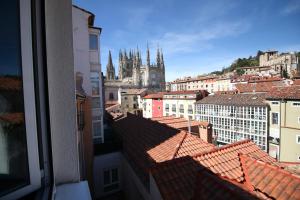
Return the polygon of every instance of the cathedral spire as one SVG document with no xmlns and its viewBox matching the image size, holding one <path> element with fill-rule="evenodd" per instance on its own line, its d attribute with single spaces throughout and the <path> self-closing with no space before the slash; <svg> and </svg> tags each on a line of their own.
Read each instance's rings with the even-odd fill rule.
<svg viewBox="0 0 300 200">
<path fill-rule="evenodd" d="M 150 67 L 150 53 L 148 43 L 147 41 L 147 67 Z"/>
<path fill-rule="evenodd" d="M 160 58 L 161 64 L 161 68 L 164 68 L 164 60 L 162 50 L 161 48 L 161 60 Z"/>
<path fill-rule="evenodd" d="M 123 56 L 122 53 L 121 49 L 120 48 L 119 55 L 119 61 L 121 61 Z"/>
<path fill-rule="evenodd" d="M 157 58 L 156 56 L 157 67 L 161 67 L 161 59 L 160 61 L 161 58 L 159 48 L 157 48 Z"/>
<path fill-rule="evenodd" d="M 114 80 L 115 78 L 115 71 L 112 61 L 111 51 L 109 50 L 108 62 L 106 68 L 106 76 L 107 80 Z"/>
</svg>

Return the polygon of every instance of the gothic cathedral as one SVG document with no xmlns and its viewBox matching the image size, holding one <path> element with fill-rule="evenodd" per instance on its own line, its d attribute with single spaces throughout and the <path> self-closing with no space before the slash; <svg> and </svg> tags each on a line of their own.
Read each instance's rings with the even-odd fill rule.
<svg viewBox="0 0 300 200">
<path fill-rule="evenodd" d="M 119 62 L 118 77 L 116 77 L 115 72 L 115 68 L 112 62 L 111 52 L 109 52 L 108 63 L 106 67 L 106 82 L 118 82 L 125 86 L 130 86 L 138 88 L 155 88 L 159 89 L 164 88 L 165 84 L 165 68 L 163 54 L 161 50 L 157 49 L 156 63 L 150 64 L 150 52 L 148 46 L 147 49 L 146 64 L 142 64 L 141 54 L 139 50 L 135 51 L 130 51 L 128 56 L 126 50 L 122 51 L 120 49 L 119 58 Z"/>
</svg>

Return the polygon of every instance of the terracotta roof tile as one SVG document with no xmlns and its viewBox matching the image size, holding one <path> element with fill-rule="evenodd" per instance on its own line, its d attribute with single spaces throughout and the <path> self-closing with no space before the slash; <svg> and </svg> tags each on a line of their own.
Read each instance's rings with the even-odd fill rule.
<svg viewBox="0 0 300 200">
<path fill-rule="evenodd" d="M 164 94 L 166 94 L 166 92 L 159 92 L 157 93 L 149 94 L 143 97 L 145 99 L 162 99 Z"/>
<path fill-rule="evenodd" d="M 173 128 L 161 123 L 140 117 L 128 113 L 127 116 L 115 122 L 113 126 L 117 133 L 119 133 L 123 142 L 123 150 L 125 155 L 134 167 L 137 173 L 145 184 L 147 184 L 148 178 L 148 171 L 154 164 L 175 158 L 187 155 L 193 155 L 213 149 L 214 146 L 203 141 L 196 136 L 190 134 L 185 131 Z"/>
<path fill-rule="evenodd" d="M 250 140 L 245 140 L 228 145 L 218 148 L 213 149 L 206 152 L 195 155 L 191 157 L 182 157 L 177 159 L 162 163 L 158 165 L 151 171 L 160 191 L 166 199 L 181 199 L 176 196 L 183 192 L 185 194 L 189 193 L 186 197 L 186 199 L 190 199 L 193 195 L 194 190 L 193 189 L 196 184 L 196 179 L 197 171 L 205 167 L 205 168 L 218 175 L 225 179 L 236 182 L 236 184 L 242 184 L 245 180 L 243 171 L 241 165 L 239 154 L 242 153 L 261 160 L 265 162 L 272 163 L 273 165 L 277 165 L 276 161 L 266 153 L 263 151 Z M 173 173 L 176 171 L 177 181 L 183 183 L 182 189 L 178 190 L 173 190 L 172 185 L 177 183 L 171 183 L 165 180 L 159 180 L 164 176 L 169 176 L 169 173 Z M 178 165 L 181 165 L 180 169 L 178 169 Z M 165 191 L 170 191 L 166 194 Z M 169 197 L 168 194 L 173 194 Z"/>
<path fill-rule="evenodd" d="M 300 85 L 291 85 L 293 86 L 281 87 L 277 87 L 272 89 L 267 95 L 267 99 L 298 99 L 296 100 L 300 99 Z"/>
<path fill-rule="evenodd" d="M 10 77 L 0 77 L 0 90 L 21 90 L 22 86 L 22 80 L 20 78 Z"/>
<path fill-rule="evenodd" d="M 293 174 L 279 167 L 262 162 L 244 155 L 240 155 L 242 166 L 243 171 L 245 175 L 245 180 L 247 185 L 251 185 L 255 190 L 258 190 L 266 195 L 271 198 L 278 199 L 300 199 L 300 178 Z"/>
<path fill-rule="evenodd" d="M 267 104 L 265 101 L 266 94 L 262 93 L 257 93 L 255 94 L 228 94 L 214 95 L 208 96 L 196 102 L 196 104 L 207 104 L 226 105 L 234 105 L 241 106 L 246 105 L 251 106 L 266 106 Z"/>
<path fill-rule="evenodd" d="M 24 123 L 24 113 L 7 113 L 9 114 L 4 114 L 0 115 L 0 121 L 1 121 L 13 124 L 19 124 Z"/>
<path fill-rule="evenodd" d="M 260 82 L 254 83 L 240 84 L 236 84 L 235 86 L 239 93 L 244 93 L 261 92 L 268 92 L 272 90 L 272 88 L 281 86 L 286 86 L 286 84 L 282 81 L 278 81 L 274 82 Z"/>
</svg>

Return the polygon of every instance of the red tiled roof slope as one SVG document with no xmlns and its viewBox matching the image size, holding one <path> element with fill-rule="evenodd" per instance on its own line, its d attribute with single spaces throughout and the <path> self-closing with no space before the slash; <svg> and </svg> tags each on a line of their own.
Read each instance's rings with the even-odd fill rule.
<svg viewBox="0 0 300 200">
<path fill-rule="evenodd" d="M 245 187 L 241 187 L 241 185 L 237 185 L 231 181 L 209 172 L 206 170 L 200 170 L 197 176 L 197 180 L 195 186 L 194 195 L 192 199 L 195 200 L 209 200 L 216 199 L 220 200 L 225 199 L 235 200 L 254 199 L 258 199 L 258 198 L 249 192 Z"/>
<path fill-rule="evenodd" d="M 300 85 L 291 85 L 293 86 L 281 87 L 277 87 L 272 89 L 267 95 L 267 99 L 300 99 Z"/>
<path fill-rule="evenodd" d="M 239 159 L 239 153 L 243 153 L 261 160 L 268 163 L 276 163 L 276 160 L 268 155 L 267 153 L 263 151 L 254 143 L 250 139 L 242 141 L 227 145 L 209 152 L 200 154 L 194 157 L 200 164 L 208 168 L 213 172 L 220 175 L 228 178 L 232 180 L 237 180 L 235 181 L 239 182 L 245 181 L 244 180 L 243 174 Z"/>
<path fill-rule="evenodd" d="M 22 86 L 22 80 L 20 78 L 4 77 L 0 77 L 0 90 L 20 90 Z"/>
<path fill-rule="evenodd" d="M 24 123 L 24 113 L 18 112 L 20 113 L 9 113 L 0 115 L 0 121 L 9 122 L 7 123 L 15 124 L 19 124 Z"/>
<path fill-rule="evenodd" d="M 197 173 L 201 169 L 206 168 L 215 174 L 224 178 L 234 181 L 238 184 L 244 182 L 244 176 L 239 156 L 240 153 L 257 158 L 265 162 L 277 165 L 276 161 L 252 142 L 253 141 L 247 140 L 243 141 L 210 150 L 204 153 L 190 157 L 187 156 L 161 163 L 154 167 L 152 171 L 151 170 L 153 176 L 164 199 L 191 199 L 193 196 Z M 181 194 L 185 195 L 183 198 Z"/>
<path fill-rule="evenodd" d="M 203 141 L 199 138 L 188 133 L 182 130 L 175 129 L 160 123 L 133 115 L 128 113 L 127 116 L 114 122 L 113 126 L 117 133 L 121 136 L 123 144 L 123 150 L 125 155 L 132 164 L 142 181 L 147 182 L 148 178 L 148 172 L 155 163 L 161 162 L 185 155 L 192 155 L 213 149 L 214 146 Z"/>
<path fill-rule="evenodd" d="M 300 199 L 300 178 L 292 174 L 285 170 L 254 159 L 244 155 L 240 155 L 244 175 L 245 173 L 246 184 L 253 188 L 254 190 L 258 190 L 273 199 L 284 200 L 289 199 L 293 200 Z"/>
</svg>

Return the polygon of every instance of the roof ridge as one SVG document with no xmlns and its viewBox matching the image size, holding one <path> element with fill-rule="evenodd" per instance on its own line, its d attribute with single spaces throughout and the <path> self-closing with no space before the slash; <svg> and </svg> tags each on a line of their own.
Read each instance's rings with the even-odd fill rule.
<svg viewBox="0 0 300 200">
<path fill-rule="evenodd" d="M 171 159 L 174 159 L 180 148 L 188 133 L 185 131 L 181 131 L 185 133 L 184 134 L 181 140 L 177 146 L 176 146 L 174 154 L 171 156 Z"/>
<path fill-rule="evenodd" d="M 239 141 L 234 143 L 225 145 L 221 147 L 217 147 L 215 148 L 202 153 L 196 154 L 192 157 L 196 157 L 204 155 L 209 153 L 213 153 L 218 151 L 226 149 L 246 143 L 251 142 L 254 144 L 250 139 L 246 139 L 246 140 Z"/>
<path fill-rule="evenodd" d="M 249 159 L 256 163 L 259 163 L 257 164 L 265 166 L 274 170 L 277 170 L 291 177 L 298 179 L 300 182 L 300 177 L 280 167 L 275 165 L 273 165 L 270 163 L 259 160 L 247 155 L 242 154 L 239 156 L 243 158 L 242 159 L 248 158 Z M 246 164 L 245 162 L 244 164 Z"/>
<path fill-rule="evenodd" d="M 246 187 L 251 191 L 254 191 L 254 187 L 251 183 L 249 176 L 248 170 L 247 170 L 245 161 L 245 157 L 244 157 L 245 155 L 241 153 L 238 153 L 239 161 L 240 159 L 240 164 L 244 177 Z"/>
</svg>

